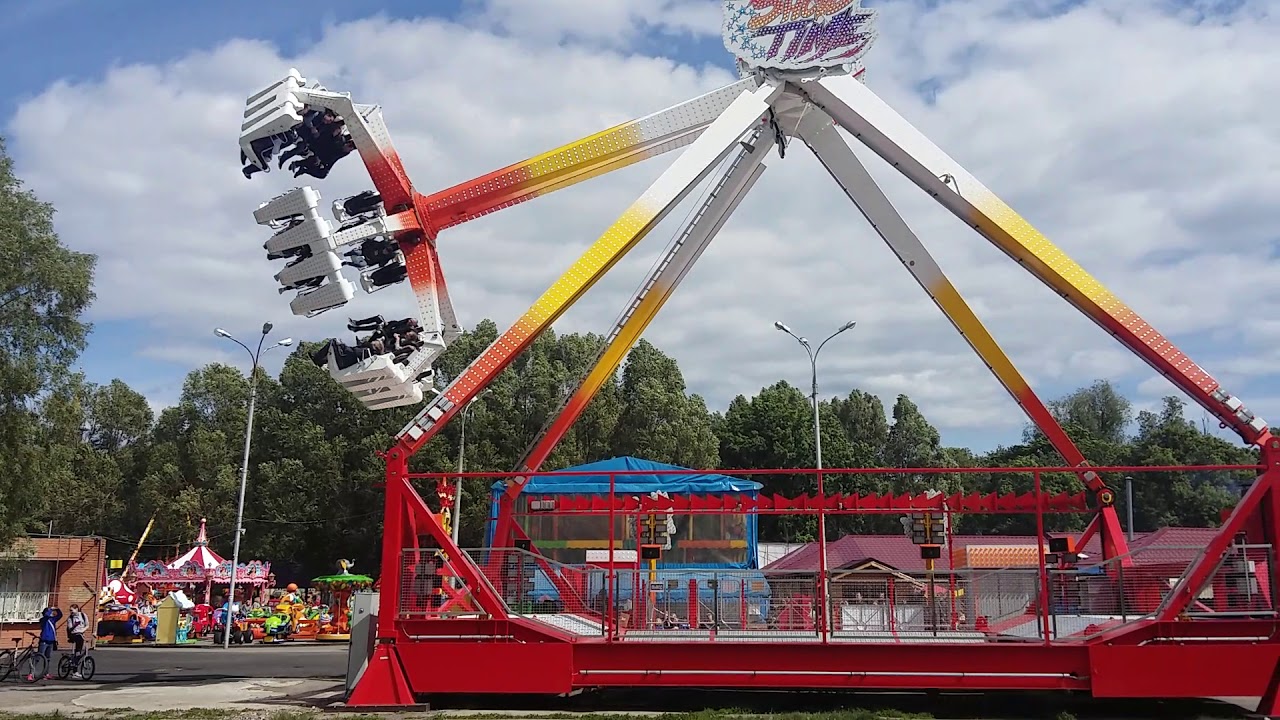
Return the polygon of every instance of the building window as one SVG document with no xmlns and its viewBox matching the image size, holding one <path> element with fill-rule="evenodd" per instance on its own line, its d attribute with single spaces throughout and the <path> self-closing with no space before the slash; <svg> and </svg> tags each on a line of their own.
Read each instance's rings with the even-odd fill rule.
<svg viewBox="0 0 1280 720">
<path fill-rule="evenodd" d="M 46 561 L 27 561 L 18 563 L 16 573 L 8 575 L 0 580 L 0 622 L 38 622 L 43 609 L 48 606 L 55 579 L 55 563 Z"/>
</svg>

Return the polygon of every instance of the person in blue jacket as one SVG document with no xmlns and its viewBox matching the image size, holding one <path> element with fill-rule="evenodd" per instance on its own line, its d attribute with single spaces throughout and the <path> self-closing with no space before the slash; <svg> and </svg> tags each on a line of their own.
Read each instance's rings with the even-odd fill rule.
<svg viewBox="0 0 1280 720">
<path fill-rule="evenodd" d="M 51 656 L 57 645 L 57 636 L 56 627 L 64 615 L 60 609 L 52 607 L 46 607 L 42 613 L 40 625 L 40 632 L 39 653 L 51 662 L 48 666 L 52 670 Z M 52 677 L 49 673 L 45 679 Z"/>
</svg>

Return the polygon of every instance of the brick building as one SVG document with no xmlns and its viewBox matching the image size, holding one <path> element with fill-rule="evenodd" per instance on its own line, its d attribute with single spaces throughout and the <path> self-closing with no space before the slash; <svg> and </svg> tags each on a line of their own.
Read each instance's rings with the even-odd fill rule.
<svg viewBox="0 0 1280 720">
<path fill-rule="evenodd" d="M 3 569 L 8 570 L 9 561 L 14 563 L 16 572 L 6 572 L 0 579 L 0 647 L 11 647 L 14 638 L 25 639 L 25 632 L 37 632 L 40 612 L 47 606 L 59 607 L 65 614 L 71 604 L 79 604 L 88 617 L 91 629 L 96 625 L 97 596 L 101 588 L 106 548 L 106 539 L 94 537 L 52 536 L 31 538 L 20 541 L 16 552 L 3 559 Z M 63 643 L 65 635 L 60 628 L 59 639 Z"/>
</svg>

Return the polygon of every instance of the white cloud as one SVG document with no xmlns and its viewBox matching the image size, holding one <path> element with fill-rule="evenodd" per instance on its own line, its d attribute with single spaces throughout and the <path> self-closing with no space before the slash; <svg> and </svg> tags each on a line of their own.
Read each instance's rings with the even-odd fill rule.
<svg viewBox="0 0 1280 720">
<path fill-rule="evenodd" d="M 646 114 L 732 80 L 730 71 L 645 56 L 632 43 L 661 16 L 666 33 L 715 30 L 714 4 L 679 0 L 536 3 L 489 0 L 462 24 L 370 20 L 335 26 L 301 57 L 283 57 L 263 42 L 237 41 L 160 66 L 116 68 L 96 81 L 54 85 L 19 109 L 8 130 L 20 172 L 37 192 L 60 208 L 57 227 L 69 244 L 101 255 L 94 319 L 142 321 L 155 341 L 138 353 L 193 365 L 216 348 L 210 327 L 250 328 L 268 318 L 297 338 L 341 331 L 342 310 L 310 322 L 287 317 L 287 300 L 276 295 L 251 212 L 258 203 L 293 184 L 277 172 L 245 182 L 234 159 L 243 98 L 293 66 L 362 101 L 381 103 L 405 164 L 423 193 L 454 184 L 631 117 Z M 922 9 L 918 3 L 882 2 L 883 37 L 868 58 L 871 87 L 1188 352 L 1266 417 L 1248 397 L 1275 398 L 1276 325 L 1259 312 L 1280 302 L 1277 261 L 1265 251 L 1280 235 L 1272 203 L 1280 181 L 1280 135 L 1273 75 L 1280 18 L 1270 2 L 1247 3 L 1225 19 L 1163 13 L 1161 0 L 1086 5 L 1056 17 L 1010 12 L 1013 2 L 983 0 Z M 770 169 L 646 335 L 678 358 L 691 387 L 717 406 L 781 377 L 805 385 L 808 363 L 792 341 L 771 328 L 777 318 L 812 336 L 855 318 L 859 327 L 831 344 L 822 357 L 822 388 L 835 393 L 856 385 L 886 398 L 907 392 L 942 429 L 990 432 L 993 442 L 1016 437 L 1024 421 L 993 377 L 799 144 Z M 1057 297 L 872 157 L 860 152 L 914 228 L 1034 385 L 1067 390 L 1105 376 L 1159 396 L 1170 386 Z M 439 241 L 453 300 L 465 325 L 490 316 L 505 328 L 671 160 L 666 157 L 446 231 Z M 557 330 L 605 331 L 686 214 L 682 207 L 557 325 Z M 349 315 L 408 313 L 411 305 L 406 288 L 353 302 Z M 318 187 L 330 199 L 370 185 L 359 164 L 346 162 Z M 936 89 L 927 101 L 916 88 Z"/>
<path fill-rule="evenodd" d="M 624 46 L 632 44 L 647 31 L 657 31 L 665 34 L 699 36 L 718 33 L 720 21 L 719 4 L 698 0 L 543 0 L 533 3 L 523 0 L 472 0 L 463 6 L 475 9 L 472 20 L 506 34 L 554 43 L 569 40 Z"/>
</svg>

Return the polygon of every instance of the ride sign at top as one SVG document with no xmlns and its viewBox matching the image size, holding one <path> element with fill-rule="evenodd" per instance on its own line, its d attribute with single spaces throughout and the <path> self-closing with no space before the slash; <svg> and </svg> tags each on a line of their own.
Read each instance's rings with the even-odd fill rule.
<svg viewBox="0 0 1280 720">
<path fill-rule="evenodd" d="M 861 0 L 724 0 L 723 40 L 726 48 L 748 68 L 799 71 L 843 72 L 858 77 L 865 71 L 860 60 L 874 42 L 876 35 L 873 25 L 878 11 L 862 7 Z"/>
</svg>

